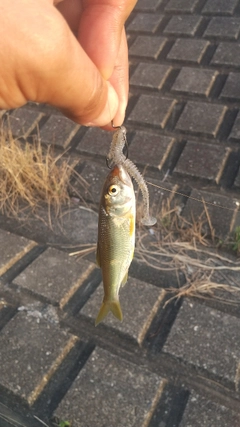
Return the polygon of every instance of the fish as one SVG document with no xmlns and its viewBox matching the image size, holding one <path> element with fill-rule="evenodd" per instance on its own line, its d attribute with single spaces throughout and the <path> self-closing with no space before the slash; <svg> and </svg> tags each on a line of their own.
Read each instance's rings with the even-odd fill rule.
<svg viewBox="0 0 240 427">
<path fill-rule="evenodd" d="M 123 149 L 126 144 L 127 147 L 127 139 L 126 137 L 127 131 L 125 127 L 121 125 L 117 127 L 117 129 L 113 136 L 109 151 L 107 157 L 107 164 L 114 164 L 123 165 L 125 169 L 133 179 L 135 179 L 141 191 L 143 199 L 143 215 L 141 219 L 141 223 L 146 226 L 152 226 L 156 224 L 157 220 L 156 218 L 151 216 L 149 212 L 149 193 L 147 185 L 142 175 L 139 171 L 135 164 L 129 159 L 125 157 L 123 153 Z"/>
<path fill-rule="evenodd" d="M 97 251 L 97 263 L 102 271 L 102 275 L 104 291 L 103 301 L 95 322 L 96 327 L 107 315 L 110 311 L 118 319 L 122 321 L 123 317 L 119 299 L 119 289 L 127 282 L 128 276 L 128 271 L 133 258 L 135 245 L 135 230 L 136 208 L 135 194 L 131 178 L 123 165 L 115 165 L 111 170 L 104 183 L 99 208 L 98 236 Z"/>
</svg>

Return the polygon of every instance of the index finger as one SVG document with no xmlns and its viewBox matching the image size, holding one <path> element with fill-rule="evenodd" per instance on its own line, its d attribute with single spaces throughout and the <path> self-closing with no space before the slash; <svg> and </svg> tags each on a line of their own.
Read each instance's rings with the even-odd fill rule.
<svg viewBox="0 0 240 427">
<path fill-rule="evenodd" d="M 118 55 L 122 37 L 122 33 L 124 24 L 129 15 L 136 4 L 136 0 L 82 0 L 82 8 L 78 33 L 78 40 L 85 51 L 97 67 L 104 79 L 108 80 L 112 75 Z"/>
</svg>

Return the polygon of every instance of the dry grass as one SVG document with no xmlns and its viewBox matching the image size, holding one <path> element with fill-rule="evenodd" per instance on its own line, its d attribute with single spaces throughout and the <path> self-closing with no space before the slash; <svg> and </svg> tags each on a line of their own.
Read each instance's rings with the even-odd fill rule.
<svg viewBox="0 0 240 427">
<path fill-rule="evenodd" d="M 77 175 L 74 169 L 75 164 L 66 159 L 63 154 L 55 156 L 51 147 L 43 148 L 40 142 L 37 138 L 31 144 L 27 142 L 23 144 L 18 140 L 13 138 L 10 131 L 5 131 L 1 128 L 0 135 L 0 211 L 9 215 L 18 215 L 20 209 L 24 207 L 30 207 L 34 212 L 40 206 L 45 205 L 58 216 L 62 206 L 70 203 L 69 189 L 70 177 Z M 81 180 L 81 176 L 77 177 Z"/>
<path fill-rule="evenodd" d="M 203 218 L 207 208 L 205 204 L 203 207 L 203 213 L 197 222 L 193 217 L 190 223 L 180 215 L 180 210 L 178 206 L 172 207 L 169 199 L 162 204 L 157 216 L 158 221 L 155 227 L 148 229 L 142 226 L 137 227 L 136 240 L 135 258 L 150 267 L 158 270 L 160 274 L 165 271 L 175 271 L 177 276 L 180 272 L 184 273 L 185 279 L 185 284 L 177 288 L 173 287 L 166 289 L 170 296 L 167 302 L 183 297 L 211 298 L 218 301 L 235 305 L 240 303 L 240 288 L 239 281 L 234 279 L 234 274 L 239 274 L 240 270 L 240 262 L 233 258 L 219 253 L 216 247 L 214 238 L 215 234 L 212 224 L 208 223 L 210 232 L 209 236 L 203 231 L 205 222 L 211 220 L 208 214 L 205 221 Z M 96 251 L 96 245 L 90 244 L 83 245 L 79 250 L 70 254 L 72 256 L 84 257 Z M 141 218 L 141 205 L 138 210 L 138 217 Z"/>
<path fill-rule="evenodd" d="M 151 228 L 147 228 L 140 225 L 137 227 L 136 238 L 135 258 L 146 265 L 159 271 L 159 273 L 166 271 L 175 271 L 177 277 L 181 271 L 185 277 L 185 285 L 177 287 L 172 287 L 166 290 L 171 294 L 167 303 L 176 298 L 187 297 L 210 298 L 226 303 L 233 304 L 240 304 L 240 288 L 239 281 L 234 279 L 234 274 L 239 274 L 240 270 L 240 262 L 235 257 L 225 256 L 218 251 L 215 237 L 215 233 L 206 204 L 203 200 L 203 211 L 197 221 L 192 215 L 192 221 L 187 221 L 181 214 L 181 207 L 172 205 L 172 196 L 158 206 L 157 221 L 157 225 Z M 88 255 L 96 250 L 96 245 L 91 244 L 82 246 L 79 250 L 70 254 L 83 257 Z M 142 206 L 137 203 L 137 218 L 141 219 Z M 209 233 L 205 232 L 207 222 Z"/>
<path fill-rule="evenodd" d="M 17 427 L 26 427 L 26 424 L 20 419 L 19 419 L 18 415 L 10 415 L 10 411 L 6 405 L 2 404 L 1 405 L 1 409 L 5 411 L 3 412 L 0 411 L 0 422 L 1 424 L 1 419 L 4 423 L 6 422 L 8 426 Z M 51 420 L 48 424 L 39 418 L 38 416 L 34 415 L 33 418 L 36 419 L 39 423 L 45 427 L 71 427 L 72 423 L 68 421 L 62 421 L 57 419 L 55 416 L 53 420 Z"/>
<path fill-rule="evenodd" d="M 153 268 L 162 271 L 168 271 L 183 272 L 186 279 L 185 285 L 178 288 L 171 288 L 167 289 L 172 296 L 168 302 L 175 298 L 186 297 L 211 298 L 230 303 L 240 303 L 240 286 L 238 282 L 236 283 L 232 277 L 235 273 L 240 272 L 240 263 L 237 259 L 221 255 L 216 248 L 215 229 L 214 231 L 206 205 L 203 200 L 203 213 L 197 221 L 193 216 L 191 223 L 180 215 L 180 208 L 177 206 L 173 207 L 170 198 L 163 202 L 159 210 L 157 226 L 149 230 L 142 227 L 139 228 L 137 234 L 135 255 L 140 261 Z M 204 230 L 207 221 L 209 231 L 208 236 Z"/>
</svg>

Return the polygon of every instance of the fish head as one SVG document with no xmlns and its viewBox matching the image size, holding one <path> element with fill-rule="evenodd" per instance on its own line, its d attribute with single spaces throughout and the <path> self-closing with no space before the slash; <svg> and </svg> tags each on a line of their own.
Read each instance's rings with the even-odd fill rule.
<svg viewBox="0 0 240 427">
<path fill-rule="evenodd" d="M 132 181 L 128 173 L 122 165 L 115 165 L 111 171 L 106 179 L 103 189 L 102 199 L 102 203 L 105 210 L 108 215 L 118 216 L 122 216 L 128 213 L 135 205 L 135 195 L 133 186 Z"/>
</svg>

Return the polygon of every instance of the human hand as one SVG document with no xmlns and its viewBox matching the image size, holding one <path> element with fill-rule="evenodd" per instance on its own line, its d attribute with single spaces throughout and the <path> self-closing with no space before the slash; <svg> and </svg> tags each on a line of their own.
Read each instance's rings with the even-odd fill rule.
<svg viewBox="0 0 240 427">
<path fill-rule="evenodd" d="M 97 126 L 108 128 L 112 119 L 115 125 L 122 124 L 124 117 L 128 94 L 128 57 L 124 23 L 135 4 L 136 0 L 64 0 L 54 7 L 54 0 L 19 0 L 13 4 L 7 0 L 0 0 L 0 58 L 1 62 L 0 77 L 0 109 L 14 108 L 24 105 L 27 101 L 46 102 L 62 110 L 67 116 L 81 124 Z"/>
</svg>

